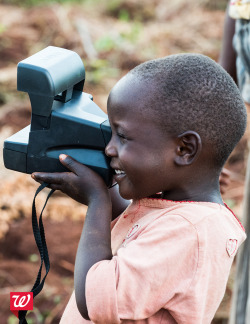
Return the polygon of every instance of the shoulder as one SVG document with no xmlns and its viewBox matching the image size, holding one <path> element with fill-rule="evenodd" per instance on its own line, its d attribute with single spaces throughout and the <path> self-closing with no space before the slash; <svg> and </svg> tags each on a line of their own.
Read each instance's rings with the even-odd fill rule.
<svg viewBox="0 0 250 324">
<path fill-rule="evenodd" d="M 191 224 L 196 231 L 199 249 L 199 258 L 201 262 L 208 260 L 216 259 L 219 262 L 223 262 L 229 259 L 235 255 L 239 247 L 244 241 L 247 238 L 243 227 L 240 222 L 231 210 L 227 206 L 211 203 L 191 203 L 179 208 L 175 210 L 176 214 L 177 214 Z"/>
<path fill-rule="evenodd" d="M 207 233 L 211 232 L 215 237 L 217 233 L 219 236 L 237 236 L 241 240 L 245 240 L 245 232 L 244 228 L 236 216 L 226 205 L 224 206 L 216 203 L 202 202 L 188 202 L 179 204 L 174 210 L 170 211 L 173 216 L 178 216 L 184 219 L 188 222 L 193 225 L 198 233 Z"/>
<path fill-rule="evenodd" d="M 245 232 L 243 227 L 232 211 L 228 208 L 219 204 L 206 202 L 174 202 L 166 208 L 160 209 L 155 213 L 155 217 L 149 223 L 146 230 L 157 230 L 160 236 L 160 231 L 176 236 L 183 236 L 187 239 L 197 240 L 199 246 L 210 248 L 212 246 L 220 248 L 225 252 L 225 246 L 229 240 L 237 240 L 239 246 L 246 238 Z"/>
</svg>

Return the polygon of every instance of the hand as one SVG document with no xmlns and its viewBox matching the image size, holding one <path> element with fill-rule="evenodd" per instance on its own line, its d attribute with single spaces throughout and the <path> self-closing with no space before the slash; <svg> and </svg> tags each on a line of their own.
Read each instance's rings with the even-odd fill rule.
<svg viewBox="0 0 250 324">
<path fill-rule="evenodd" d="M 231 181 L 230 177 L 231 173 L 228 169 L 224 168 L 223 168 L 220 175 L 219 179 L 220 189 L 221 194 L 224 194 Z"/>
<path fill-rule="evenodd" d="M 61 154 L 59 157 L 60 162 L 67 168 L 72 172 L 50 173 L 36 172 L 31 175 L 32 178 L 39 183 L 44 182 L 49 183 L 51 189 L 60 190 L 67 195 L 77 201 L 86 205 L 88 205 L 91 199 L 97 198 L 104 194 L 108 195 L 108 190 L 103 179 L 94 171 L 65 154 Z"/>
</svg>

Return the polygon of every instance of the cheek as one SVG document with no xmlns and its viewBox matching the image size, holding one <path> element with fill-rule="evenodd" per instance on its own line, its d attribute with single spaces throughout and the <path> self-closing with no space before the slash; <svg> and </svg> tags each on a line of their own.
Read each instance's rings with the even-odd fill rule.
<svg viewBox="0 0 250 324">
<path fill-rule="evenodd" d="M 145 154 L 145 151 L 141 152 L 139 151 L 141 150 L 134 148 L 136 149 L 131 150 L 131 149 L 127 150 L 124 146 L 119 152 L 119 159 L 125 171 L 127 170 L 128 172 L 136 174 L 144 174 L 151 171 L 159 166 L 159 158 L 157 157 L 153 154 Z"/>
<path fill-rule="evenodd" d="M 127 148 L 126 145 L 120 145 L 118 152 L 118 157 L 120 162 L 125 171 L 126 171 L 125 169 L 129 168 L 130 169 L 134 169 L 132 168 L 136 166 L 135 165 L 134 160 L 135 162 L 138 158 L 136 153 L 130 149 Z"/>
</svg>

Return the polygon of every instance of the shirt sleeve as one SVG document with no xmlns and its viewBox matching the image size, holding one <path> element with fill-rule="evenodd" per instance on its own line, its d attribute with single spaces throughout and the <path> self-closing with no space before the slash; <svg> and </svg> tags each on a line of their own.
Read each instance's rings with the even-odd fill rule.
<svg viewBox="0 0 250 324">
<path fill-rule="evenodd" d="M 136 320 L 145 319 L 150 317 L 162 308 L 166 307 L 167 303 L 174 298 L 175 295 L 184 293 L 188 288 L 192 281 L 197 267 L 198 259 L 198 240 L 195 227 L 185 219 L 178 215 L 167 215 L 157 219 L 144 228 L 136 239 L 118 249 L 117 254 L 110 260 L 101 261 L 92 266 L 87 275 L 86 282 L 86 296 L 88 312 L 92 321 L 96 323 L 119 323 L 124 319 Z"/>
</svg>

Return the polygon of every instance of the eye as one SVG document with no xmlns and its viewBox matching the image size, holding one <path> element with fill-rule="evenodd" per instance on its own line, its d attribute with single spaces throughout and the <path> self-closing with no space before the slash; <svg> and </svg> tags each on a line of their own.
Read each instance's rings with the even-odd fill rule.
<svg viewBox="0 0 250 324">
<path fill-rule="evenodd" d="M 127 139 L 125 135 L 119 132 L 117 132 L 117 136 L 118 136 L 122 144 L 123 143 L 124 143 Z"/>
</svg>

